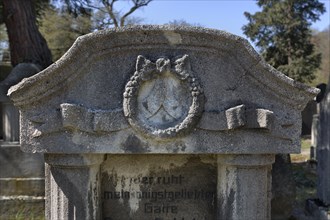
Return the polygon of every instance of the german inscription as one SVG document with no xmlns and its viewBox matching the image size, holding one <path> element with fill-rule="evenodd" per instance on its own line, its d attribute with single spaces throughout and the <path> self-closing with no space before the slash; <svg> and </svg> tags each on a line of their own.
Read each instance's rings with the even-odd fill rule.
<svg viewBox="0 0 330 220">
<path fill-rule="evenodd" d="M 216 170 L 214 164 L 213 158 L 209 156 L 179 156 L 179 159 L 169 156 L 150 156 L 134 156 L 139 158 L 136 160 L 131 156 L 111 156 L 112 159 L 107 160 L 103 168 L 102 184 L 103 220 L 119 220 L 123 219 L 150 220 L 210 220 L 214 219 L 214 208 L 216 196 Z M 126 164 L 131 158 L 134 166 Z M 111 167 L 116 162 L 122 164 L 117 164 L 117 168 Z M 142 169 L 145 165 L 145 170 Z"/>
</svg>

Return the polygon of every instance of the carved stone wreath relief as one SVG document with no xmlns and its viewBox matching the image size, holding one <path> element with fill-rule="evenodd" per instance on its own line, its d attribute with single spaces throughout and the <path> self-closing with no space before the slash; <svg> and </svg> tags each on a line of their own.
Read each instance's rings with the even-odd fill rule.
<svg viewBox="0 0 330 220">
<path fill-rule="evenodd" d="M 195 126 L 203 111 L 204 103 L 204 95 L 201 86 L 191 69 L 188 54 L 182 57 L 177 59 L 172 63 L 170 59 L 164 58 L 160 58 L 154 63 L 142 56 L 138 56 L 136 66 L 136 71 L 125 86 L 123 106 L 124 114 L 131 126 L 135 129 L 142 132 L 147 135 L 154 137 L 173 137 L 187 132 Z"/>
</svg>

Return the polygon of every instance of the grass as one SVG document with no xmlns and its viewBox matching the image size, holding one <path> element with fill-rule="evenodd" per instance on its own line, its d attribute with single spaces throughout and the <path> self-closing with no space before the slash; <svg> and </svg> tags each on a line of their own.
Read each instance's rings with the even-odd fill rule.
<svg viewBox="0 0 330 220">
<path fill-rule="evenodd" d="M 291 162 L 294 163 L 307 162 L 307 161 L 309 158 L 309 156 L 301 154 L 292 154 L 290 155 L 291 157 Z"/>
<path fill-rule="evenodd" d="M 305 150 L 309 150 L 311 146 L 311 139 L 307 137 L 303 137 L 301 140 L 301 147 L 302 151 Z"/>
<path fill-rule="evenodd" d="M 14 220 L 45 220 L 45 216 L 43 215 L 38 215 L 32 212 L 29 213 L 29 210 L 27 209 L 21 209 L 23 210 L 19 210 L 16 215 L 15 214 Z M 28 212 L 29 214 L 27 214 Z"/>
<path fill-rule="evenodd" d="M 296 163 L 305 162 L 309 160 L 310 158 L 310 154 L 311 140 L 309 138 L 303 137 L 301 140 L 301 153 L 299 154 L 292 154 L 290 155 L 292 163 Z"/>
<path fill-rule="evenodd" d="M 311 140 L 308 138 L 302 138 L 301 145 L 301 154 L 291 154 L 293 176 L 296 186 L 295 209 L 305 210 L 305 204 L 307 199 L 316 198 L 317 175 L 316 170 L 316 164 L 310 162 L 310 152 Z"/>
<path fill-rule="evenodd" d="M 43 201 L 42 203 L 38 202 L 30 202 L 23 200 L 5 200 L 1 202 L 0 207 L 0 219 L 3 220 L 44 220 L 45 218 L 44 209 L 45 209 Z"/>
</svg>

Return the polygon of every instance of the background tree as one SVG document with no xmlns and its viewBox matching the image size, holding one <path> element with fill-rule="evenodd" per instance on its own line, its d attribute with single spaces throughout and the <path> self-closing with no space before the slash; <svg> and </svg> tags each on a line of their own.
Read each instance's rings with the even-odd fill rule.
<svg viewBox="0 0 330 220">
<path fill-rule="evenodd" d="M 115 5 L 116 2 L 119 2 L 119 0 L 63 0 L 68 7 L 69 11 L 76 15 L 89 13 L 91 11 L 95 12 L 98 19 L 100 26 L 96 28 L 99 29 L 113 27 L 121 27 L 133 23 L 137 23 L 132 21 L 132 17 L 131 15 L 137 10 L 148 5 L 152 0 L 133 0 L 127 1 L 130 5 L 129 9 L 125 12 L 116 10 Z M 137 21 L 139 19 L 135 18 L 133 20 Z"/>
<path fill-rule="evenodd" d="M 4 24 L 0 24 L 0 54 L 2 55 L 4 50 L 7 50 L 9 47 L 8 42 L 8 38 L 6 29 Z M 1 62 L 1 58 L 0 60 Z"/>
<path fill-rule="evenodd" d="M 167 23 L 168 25 L 179 26 L 189 26 L 187 27 L 191 26 L 204 27 L 201 24 L 197 23 L 190 23 L 183 19 L 175 19 L 173 20 L 172 20 Z"/>
<path fill-rule="evenodd" d="M 319 20 L 320 15 L 325 12 L 324 5 L 317 0 L 257 0 L 257 4 L 262 10 L 253 14 L 246 12 L 244 13 L 247 18 L 249 23 L 243 27 L 244 34 L 254 42 L 264 58 L 267 62 L 293 79 L 303 82 L 311 82 L 314 78 L 315 71 L 319 68 L 321 61 L 321 54 L 315 52 L 315 48 L 311 41 L 312 33 L 310 29 L 312 22 Z"/>
<path fill-rule="evenodd" d="M 107 12 L 103 10 L 95 10 L 92 15 L 93 25 L 94 30 L 101 30 L 109 28 L 115 27 L 113 22 L 112 21 L 112 20 Z M 132 25 L 141 24 L 143 21 L 143 19 L 139 17 L 131 16 L 130 16 L 125 19 L 125 26 Z M 120 16 L 117 12 L 115 16 L 120 17 Z"/>
<path fill-rule="evenodd" d="M 112 27 L 117 27 L 138 22 L 137 18 L 131 16 L 136 10 L 149 4 L 153 0 L 129 0 L 130 6 L 126 12 L 122 13 L 115 9 L 115 3 L 120 0 L 26 0 L 0 0 L 0 24 L 5 23 L 7 30 L 10 48 L 11 58 L 11 63 L 14 66 L 22 62 L 31 62 L 40 65 L 43 69 L 52 63 L 51 53 L 44 38 L 40 33 L 38 29 L 38 25 L 42 25 L 42 31 L 47 37 L 50 42 L 53 53 L 56 59 L 63 54 L 64 50 L 69 48 L 73 41 L 72 39 L 81 35 L 87 33 L 86 25 L 90 24 L 88 18 L 94 15 L 103 13 L 102 23 L 98 23 L 98 19 L 94 19 L 94 23 L 92 27 L 88 32 L 100 29 Z M 55 6 L 59 6 L 68 9 L 69 12 L 73 12 L 71 16 L 65 15 L 62 10 L 59 21 L 53 19 L 53 22 L 47 21 L 42 22 L 42 20 L 35 17 L 48 19 L 47 17 L 56 16 L 54 10 L 49 16 L 45 13 L 45 9 L 49 10 L 50 3 L 56 3 Z M 55 32 L 62 32 L 63 35 L 51 33 L 57 25 L 62 27 Z M 60 49 L 57 45 L 62 39 L 64 43 Z M 78 27 L 83 27 L 83 30 L 77 30 Z M 64 20 L 69 24 L 66 28 Z M 59 9 L 52 8 L 59 13 Z M 69 22 L 70 18 L 75 21 Z M 65 37 L 69 38 L 64 41 Z M 69 34 L 69 31 L 74 32 Z M 61 24 L 56 24 L 58 22 Z M 61 39 L 56 39 L 58 37 Z"/>
<path fill-rule="evenodd" d="M 320 32 L 315 32 L 317 33 L 313 34 L 312 40 L 316 47 L 316 51 L 322 54 L 322 60 L 320 68 L 317 72 L 315 80 L 314 80 L 312 85 L 315 86 L 321 83 L 327 83 L 329 78 L 330 72 L 330 26 L 327 27 L 327 28 Z"/>
<path fill-rule="evenodd" d="M 0 43 L 4 43 L 7 44 L 5 43 L 9 40 L 8 39 L 6 31 L 5 25 L 1 24 L 0 27 Z"/>
<path fill-rule="evenodd" d="M 60 58 L 73 44 L 77 37 L 89 33 L 93 30 L 91 17 L 87 13 L 79 16 L 74 16 L 70 14 L 65 10 L 58 9 L 53 6 L 49 6 L 44 12 L 39 22 L 40 26 L 40 31 L 45 38 L 51 51 L 52 55 L 54 61 Z"/>
<path fill-rule="evenodd" d="M 36 13 L 34 2 L 33 0 L 1 0 L 0 4 L 2 10 L 1 14 L 3 15 L 1 17 L 6 25 L 10 47 L 11 61 L 12 65 L 15 66 L 20 63 L 24 62 L 28 62 L 37 64 L 44 68 L 52 63 L 51 53 L 44 38 L 40 33 L 37 26 Z M 49 1 L 43 1 L 39 0 L 40 4 L 42 3 L 46 3 Z"/>
</svg>

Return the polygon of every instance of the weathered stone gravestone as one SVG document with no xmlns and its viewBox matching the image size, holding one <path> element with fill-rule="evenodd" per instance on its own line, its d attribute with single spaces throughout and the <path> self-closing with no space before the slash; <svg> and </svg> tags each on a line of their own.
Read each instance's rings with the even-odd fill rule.
<svg viewBox="0 0 330 220">
<path fill-rule="evenodd" d="M 46 219 L 88 219 L 121 220 L 134 219 L 141 220 L 270 219 L 271 177 L 270 170 L 276 153 L 298 153 L 300 149 L 301 111 L 309 100 L 319 91 L 293 81 L 266 64 L 256 53 L 246 40 L 228 33 L 214 30 L 184 27 L 156 26 L 142 26 L 98 32 L 79 38 L 65 56 L 47 69 L 11 88 L 10 96 L 21 112 L 21 142 L 23 151 L 44 153 L 46 164 Z"/>
<path fill-rule="evenodd" d="M 317 161 L 317 199 L 311 199 L 307 200 L 306 207 L 308 211 L 315 219 L 326 220 L 330 220 L 330 75 L 329 78 L 329 82 L 327 86 L 323 84 L 321 88 L 321 95 L 317 96 L 319 103 L 319 115 L 317 115 L 318 119 L 315 134 L 316 149 Z"/>
<path fill-rule="evenodd" d="M 318 197 L 324 204 L 330 208 L 330 75 L 329 80 L 325 94 L 320 105 L 319 133 L 319 139 L 317 148 L 318 168 L 317 166 L 318 174 L 318 188 L 317 193 Z M 330 213 L 329 216 L 330 218 Z"/>
</svg>

